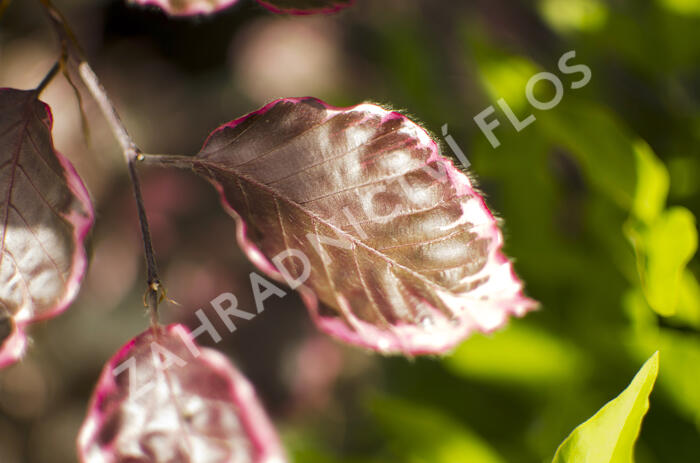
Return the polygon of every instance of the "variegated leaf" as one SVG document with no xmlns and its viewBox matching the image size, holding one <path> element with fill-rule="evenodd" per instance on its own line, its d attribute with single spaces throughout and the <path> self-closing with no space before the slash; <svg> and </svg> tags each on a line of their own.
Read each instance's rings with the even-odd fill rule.
<svg viewBox="0 0 700 463">
<path fill-rule="evenodd" d="M 83 463 L 147 462 L 152 463 L 186 462 L 191 463 L 283 463 L 285 458 L 275 431 L 258 401 L 252 386 L 223 355 L 212 349 L 198 347 L 187 330 L 181 324 L 148 329 L 124 345 L 105 367 L 97 384 L 89 410 L 78 439 L 79 455 Z"/>
<path fill-rule="evenodd" d="M 174 163 L 189 165 L 216 184 L 225 207 L 238 223 L 238 241 L 251 260 L 269 275 L 298 286 L 314 320 L 321 329 L 345 341 L 387 353 L 438 353 L 449 349 L 474 331 L 491 331 L 504 324 L 510 314 L 521 316 L 534 307 L 534 302 L 524 296 L 511 264 L 501 251 L 503 239 L 497 223 L 466 175 L 440 154 L 437 145 L 423 129 L 404 116 L 370 104 L 338 109 L 312 98 L 278 100 L 213 132 L 196 158 L 178 158 Z"/>
<path fill-rule="evenodd" d="M 128 2 L 143 5 L 150 5 L 157 6 L 170 15 L 175 16 L 187 16 L 205 14 L 210 14 L 226 8 L 237 2 L 239 0 L 127 0 Z"/>
<path fill-rule="evenodd" d="M 93 210 L 86 190 L 80 178 L 69 161 L 54 149 L 51 135 L 52 119 L 49 107 L 38 100 L 36 92 L 2 88 L 0 95 L 0 367 L 10 363 L 21 356 L 26 344 L 24 328 L 27 324 L 59 314 L 69 305 L 76 295 L 85 272 L 87 263 L 84 240 L 93 222 Z"/>
<path fill-rule="evenodd" d="M 355 0 L 258 0 L 258 2 L 270 10 L 277 13 L 294 14 L 303 14 L 332 13 L 348 7 L 354 4 Z"/>
<path fill-rule="evenodd" d="M 256 0 L 264 7 L 276 13 L 295 14 L 303 15 L 307 14 L 332 13 L 352 5 L 355 0 Z M 129 2 L 142 5 L 153 5 L 159 7 L 167 13 L 174 16 L 187 16 L 203 14 L 210 14 L 226 8 L 238 2 L 238 0 L 128 0 Z"/>
</svg>

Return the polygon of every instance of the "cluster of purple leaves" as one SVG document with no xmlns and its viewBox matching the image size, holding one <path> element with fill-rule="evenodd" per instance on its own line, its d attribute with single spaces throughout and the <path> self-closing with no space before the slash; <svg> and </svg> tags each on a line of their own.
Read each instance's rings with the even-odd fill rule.
<svg viewBox="0 0 700 463">
<path fill-rule="evenodd" d="M 498 224 L 467 176 L 455 167 L 425 130 L 401 114 L 368 103 L 340 109 L 313 98 L 280 99 L 214 130 L 195 157 L 170 157 L 167 161 L 206 177 L 220 194 L 222 206 L 235 219 L 237 240 L 246 254 L 269 278 L 292 285 L 300 294 L 318 328 L 339 340 L 381 353 L 412 355 L 445 353 L 475 331 L 488 332 L 501 327 L 510 315 L 522 316 L 536 305 L 522 294 L 522 286 L 502 250 L 503 238 Z M 153 326 L 130 341 L 104 366 L 79 438 L 79 454 L 84 462 L 151 461 L 236 462 L 283 462 L 285 457 L 275 433 L 247 380 L 219 352 L 198 348 L 184 326 Z M 64 312 L 75 297 L 88 267 L 84 243 L 95 217 L 86 188 L 70 162 L 54 149 L 51 135 L 52 117 L 49 107 L 38 100 L 38 92 L 0 88 L 0 280 L 0 367 L 20 359 L 26 349 L 26 325 Z M 236 0 L 133 0 L 143 4 L 156 4 L 171 14 L 200 14 L 226 7 Z M 353 1 L 258 1 L 273 11 L 298 13 L 332 12 L 350 5 Z"/>
</svg>

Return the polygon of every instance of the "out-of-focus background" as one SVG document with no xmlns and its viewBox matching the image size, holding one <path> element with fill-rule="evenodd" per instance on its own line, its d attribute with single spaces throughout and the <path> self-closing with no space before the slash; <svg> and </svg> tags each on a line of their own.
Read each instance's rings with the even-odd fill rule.
<svg viewBox="0 0 700 463">
<path fill-rule="evenodd" d="M 441 138 L 443 124 L 468 157 L 490 207 L 504 220 L 506 247 L 530 296 L 542 302 L 541 309 L 490 336 L 474 335 L 446 358 L 384 358 L 339 344 L 316 332 L 296 294 L 269 300 L 265 311 L 217 344 L 252 381 L 280 430 L 289 453 L 298 462 L 518 463 L 550 461 L 559 443 L 575 427 L 623 389 L 649 354 L 660 348 L 660 374 L 637 447 L 637 462 L 700 462 L 700 277 L 695 218 L 700 210 L 700 3 L 696 0 L 460 0 L 358 0 L 356 6 L 331 16 L 290 17 L 275 15 L 249 0 L 208 18 L 170 19 L 157 9 L 129 6 L 122 0 L 54 0 L 64 11 L 137 143 L 150 153 L 194 154 L 212 129 L 277 97 L 313 95 L 340 107 L 370 100 L 404 111 Z M 91 243 L 91 266 L 77 302 L 62 316 L 30 328 L 32 344 L 24 361 L 0 372 L 0 463 L 75 463 L 75 439 L 102 364 L 125 342 L 148 325 L 141 299 L 145 271 L 130 185 L 120 154 L 93 102 L 84 94 L 90 126 L 89 147 L 82 134 L 76 100 L 67 81 L 58 77 L 42 95 L 54 111 L 56 144 L 84 178 L 98 211 Z M 167 295 L 181 304 L 162 306 L 163 319 L 197 325 L 192 314 L 201 308 L 215 318 L 208 301 L 225 291 L 236 295 L 244 309 L 254 306 L 247 274 L 253 269 L 235 244 L 234 227 L 207 183 L 182 171 L 142 170 L 146 206 Z M 15 0 L 0 21 L 0 86 L 34 88 L 58 57 L 57 43 L 38 1 Z M 541 70 L 559 75 L 566 91 L 560 104 L 547 112 L 533 109 L 524 96 L 528 79 Z M 492 148 L 472 118 L 502 97 L 521 119 L 533 112 L 537 120 L 518 133 L 496 105 L 500 148 Z M 590 83 L 580 90 L 569 87 L 580 75 L 564 75 L 556 68 L 560 55 L 570 50 L 593 71 Z M 540 83 L 537 94 L 545 101 L 552 88 Z"/>
</svg>

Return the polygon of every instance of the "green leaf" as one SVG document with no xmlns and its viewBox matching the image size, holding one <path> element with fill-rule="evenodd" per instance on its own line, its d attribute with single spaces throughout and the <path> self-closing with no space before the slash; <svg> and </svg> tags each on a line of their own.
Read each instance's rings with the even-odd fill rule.
<svg viewBox="0 0 700 463">
<path fill-rule="evenodd" d="M 676 315 L 679 303 L 682 296 L 683 275 L 686 265 L 695 253 L 698 245 L 698 238 L 694 215 L 687 209 L 680 207 L 675 207 L 667 210 L 648 226 L 634 226 L 630 224 L 626 225 L 625 230 L 626 235 L 633 245 L 638 258 L 638 265 L 643 292 L 649 304 L 659 315 L 667 317 Z"/>
<path fill-rule="evenodd" d="M 640 140 L 636 143 L 634 148 L 637 164 L 637 182 L 632 207 L 632 214 L 644 223 L 650 223 L 656 219 L 664 209 L 669 187 L 669 174 L 665 166 L 656 156 L 649 145 Z"/>
<path fill-rule="evenodd" d="M 627 388 L 616 398 L 609 402 L 587 421 L 577 427 L 558 448 L 554 458 L 554 463 L 633 463 L 633 448 L 641 427 L 641 422 L 649 407 L 649 396 L 657 376 L 659 363 L 657 351 L 644 365 Z"/>
<path fill-rule="evenodd" d="M 700 340 L 694 335 L 663 328 L 656 330 L 648 330 L 647 332 L 638 334 L 635 346 L 640 353 L 651 348 L 657 348 L 664 353 L 665 362 L 664 367 L 664 374 L 659 383 L 659 392 L 664 394 L 675 407 L 680 415 L 695 423 L 696 427 L 700 432 L 700 389 L 698 385 L 700 381 Z"/>
<path fill-rule="evenodd" d="M 640 290 L 636 289 L 627 294 L 624 301 L 626 311 L 633 323 L 633 328 L 627 335 L 627 348 L 636 358 L 645 358 L 650 352 L 658 351 L 664 354 L 664 374 L 659 380 L 657 391 L 666 397 L 679 414 L 695 424 L 698 432 L 700 432 L 700 376 L 700 338 L 696 333 L 658 326 L 657 320 Z"/>
<path fill-rule="evenodd" d="M 690 270 L 686 269 L 683 273 L 680 284 L 679 299 L 674 316 L 674 319 L 684 324 L 700 329 L 700 285 L 694 275 Z"/>
</svg>

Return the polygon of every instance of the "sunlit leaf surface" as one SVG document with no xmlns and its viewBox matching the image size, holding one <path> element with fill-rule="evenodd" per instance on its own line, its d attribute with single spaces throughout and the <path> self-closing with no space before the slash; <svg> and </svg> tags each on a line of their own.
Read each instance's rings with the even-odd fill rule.
<svg viewBox="0 0 700 463">
<path fill-rule="evenodd" d="M 100 378 L 78 440 L 79 451 L 82 461 L 88 463 L 121 462 L 256 463 L 283 463 L 285 459 L 275 432 L 249 383 L 223 355 L 214 350 L 196 346 L 189 333 L 181 324 L 147 330 L 124 345 L 105 367 Z"/>
<path fill-rule="evenodd" d="M 684 283 L 683 279 L 695 279 L 690 272 L 684 277 L 685 266 L 697 250 L 698 240 L 695 218 L 689 210 L 681 207 L 674 207 L 665 211 L 648 227 L 628 225 L 625 230 L 637 253 L 640 279 L 643 291 L 650 305 L 658 314 L 668 317 L 676 314 L 679 302 L 683 296 L 683 287 L 693 282 Z"/>
<path fill-rule="evenodd" d="M 69 305 L 76 295 L 86 269 L 86 254 L 83 243 L 93 221 L 93 212 L 86 189 L 70 162 L 54 149 L 51 135 L 52 119 L 49 107 L 38 100 L 36 92 L 4 88 L 0 90 L 0 346 L 0 367 L 10 363 L 21 356 L 26 344 L 24 328 L 27 324 L 59 314 Z"/>
<path fill-rule="evenodd" d="M 335 108 L 313 98 L 278 100 L 213 132 L 196 158 L 180 160 L 213 181 L 221 193 L 223 204 L 238 223 L 238 240 L 252 261 L 268 274 L 297 286 L 319 328 L 345 341 L 386 353 L 397 352 L 412 354 L 445 352 L 474 331 L 491 331 L 503 325 L 509 315 L 523 316 L 535 304 L 523 296 L 509 260 L 500 252 L 503 240 L 497 223 L 468 178 L 438 152 L 437 145 L 422 128 L 400 114 L 368 103 L 348 108 Z"/>
<path fill-rule="evenodd" d="M 258 0 L 258 2 L 270 10 L 278 13 L 299 14 L 332 13 L 352 5 L 355 0 Z"/>
<path fill-rule="evenodd" d="M 629 386 L 617 397 L 609 402 L 592 417 L 574 430 L 560 446 L 554 458 L 554 463 L 633 463 L 634 444 L 640 431 L 642 420 L 649 407 L 649 396 L 654 385 L 658 372 L 659 364 L 658 353 L 655 353 L 639 371 Z"/>
<path fill-rule="evenodd" d="M 669 189 L 669 175 L 668 171 L 664 165 L 656 156 L 649 145 L 639 140 L 634 147 L 636 158 L 637 180 L 634 197 L 631 209 L 632 215 L 644 223 L 649 224 L 653 222 L 662 212 L 665 206 Z"/>
<path fill-rule="evenodd" d="M 159 7 L 167 13 L 174 16 L 186 16 L 202 14 L 210 14 L 230 6 L 239 0 L 127 0 L 128 2 L 143 5 L 151 5 Z"/>
<path fill-rule="evenodd" d="M 135 4 L 157 6 L 169 14 L 175 16 L 186 16 L 206 14 L 210 14 L 226 8 L 238 2 L 240 0 L 126 0 Z M 355 0 L 256 0 L 263 6 L 274 13 L 297 14 L 303 15 L 307 14 L 332 13 L 352 5 Z"/>
</svg>

